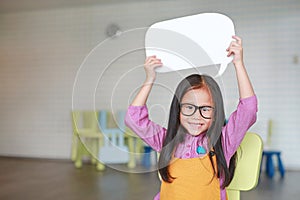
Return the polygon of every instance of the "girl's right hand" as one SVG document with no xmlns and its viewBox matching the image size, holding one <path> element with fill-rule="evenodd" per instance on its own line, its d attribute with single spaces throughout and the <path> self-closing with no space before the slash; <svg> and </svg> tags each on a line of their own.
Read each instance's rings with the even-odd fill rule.
<svg viewBox="0 0 300 200">
<path fill-rule="evenodd" d="M 156 56 L 150 56 L 146 58 L 144 65 L 144 67 L 146 75 L 146 79 L 144 83 L 136 96 L 133 100 L 131 104 L 131 105 L 136 106 L 141 106 L 146 104 L 148 97 L 152 88 L 154 82 L 156 78 L 156 73 L 155 69 L 162 66 L 162 63 L 160 59 L 156 58 Z"/>
<path fill-rule="evenodd" d="M 155 69 L 162 66 L 163 65 L 160 59 L 156 58 L 155 54 L 154 56 L 150 56 L 146 58 L 144 65 L 144 67 L 146 74 L 146 82 L 154 82 L 156 78 L 156 73 Z"/>
</svg>

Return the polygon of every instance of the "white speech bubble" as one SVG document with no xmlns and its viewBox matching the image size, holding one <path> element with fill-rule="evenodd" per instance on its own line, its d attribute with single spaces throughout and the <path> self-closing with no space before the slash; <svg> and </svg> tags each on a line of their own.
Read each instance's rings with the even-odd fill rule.
<svg viewBox="0 0 300 200">
<path fill-rule="evenodd" d="M 149 27 L 145 36 L 145 40 L 146 56 L 155 55 L 162 60 L 163 66 L 157 69 L 158 72 L 166 72 L 192 68 L 220 64 L 220 68 L 218 72 L 217 76 L 221 76 L 225 70 L 227 66 L 232 60 L 232 56 L 227 57 L 227 49 L 233 40 L 231 36 L 235 35 L 234 25 L 231 19 L 223 14 L 215 13 L 204 13 L 195 15 L 183 17 L 156 23 Z"/>
</svg>

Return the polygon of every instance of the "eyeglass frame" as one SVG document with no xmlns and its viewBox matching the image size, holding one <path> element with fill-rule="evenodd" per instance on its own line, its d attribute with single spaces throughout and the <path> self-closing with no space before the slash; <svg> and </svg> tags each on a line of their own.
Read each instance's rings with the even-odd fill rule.
<svg viewBox="0 0 300 200">
<path fill-rule="evenodd" d="M 191 116 L 195 114 L 198 109 L 199 111 L 201 116 L 206 119 L 210 119 L 213 117 L 206 117 L 203 115 L 201 110 L 204 108 L 209 108 L 213 110 L 214 110 L 214 107 L 212 106 L 197 106 L 193 104 L 187 103 L 180 103 L 180 112 L 185 116 Z M 182 110 L 182 106 L 184 105 L 189 105 L 195 108 L 194 109 L 194 110 L 192 114 L 188 115 L 183 113 Z"/>
</svg>

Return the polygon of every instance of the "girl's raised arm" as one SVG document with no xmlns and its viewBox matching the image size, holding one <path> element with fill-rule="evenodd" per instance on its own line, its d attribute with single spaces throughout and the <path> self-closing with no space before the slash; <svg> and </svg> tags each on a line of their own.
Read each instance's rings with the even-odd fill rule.
<svg viewBox="0 0 300 200">
<path fill-rule="evenodd" d="M 156 78 L 156 75 L 155 68 L 163 66 L 162 65 L 162 63 L 160 59 L 156 58 L 156 56 L 149 56 L 151 57 L 147 57 L 145 61 L 144 68 L 146 73 L 146 77 L 145 81 L 140 89 L 138 93 L 132 102 L 131 105 L 136 106 L 142 106 L 146 104 L 147 100 L 152 88 L 154 82 Z"/>
<path fill-rule="evenodd" d="M 234 55 L 233 64 L 234 64 L 237 78 L 239 91 L 240 98 L 246 98 L 254 95 L 254 91 L 250 80 L 247 73 L 246 69 L 244 65 L 243 58 L 243 53 L 242 40 L 241 38 L 237 36 L 236 36 L 231 37 L 237 41 L 235 41 L 231 42 L 231 43 L 227 50 L 228 52 L 228 56 L 233 55 Z"/>
</svg>

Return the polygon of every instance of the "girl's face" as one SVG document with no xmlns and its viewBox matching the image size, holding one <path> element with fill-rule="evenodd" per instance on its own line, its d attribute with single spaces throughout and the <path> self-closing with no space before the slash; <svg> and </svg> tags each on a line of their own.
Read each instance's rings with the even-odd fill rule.
<svg viewBox="0 0 300 200">
<path fill-rule="evenodd" d="M 187 130 L 190 135 L 196 136 L 202 133 L 207 131 L 211 124 L 213 116 L 213 102 L 210 94 L 207 88 L 200 88 L 198 89 L 193 89 L 188 91 L 183 97 L 181 103 L 180 122 L 183 127 Z M 201 109 L 202 115 L 200 113 L 200 109 Z M 191 116 L 187 116 L 187 114 L 189 115 Z M 194 113 L 192 112 L 195 111 Z"/>
</svg>

